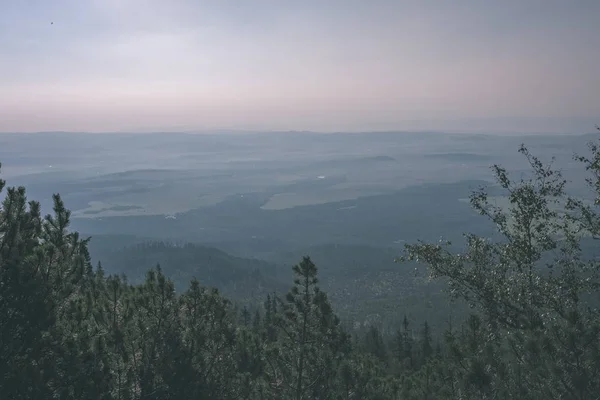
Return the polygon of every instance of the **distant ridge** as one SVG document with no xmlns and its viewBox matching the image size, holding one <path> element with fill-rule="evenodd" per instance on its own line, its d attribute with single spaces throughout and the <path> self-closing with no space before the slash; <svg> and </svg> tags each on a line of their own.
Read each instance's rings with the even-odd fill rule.
<svg viewBox="0 0 600 400">
<path fill-rule="evenodd" d="M 371 131 L 314 131 L 300 130 L 302 131 L 290 130 L 286 131 L 278 130 L 269 131 L 253 130 L 200 130 L 178 131 L 163 131 L 159 130 L 155 131 L 116 131 L 96 132 L 74 131 L 42 131 L 20 132 L 0 132 L 0 135 L 59 135 L 63 136 L 72 135 L 124 135 L 128 136 L 149 135 L 247 135 L 292 135 L 296 134 L 303 135 L 351 135 L 355 136 L 360 135 L 422 135 L 431 136 L 447 134 L 452 135 L 477 136 L 505 136 L 509 137 L 520 136 L 526 137 L 537 136 L 578 136 L 597 135 L 593 128 L 586 132 L 524 132 L 502 131 L 489 131 L 475 132 L 456 130 L 439 131 L 429 130 L 393 130 Z"/>
</svg>

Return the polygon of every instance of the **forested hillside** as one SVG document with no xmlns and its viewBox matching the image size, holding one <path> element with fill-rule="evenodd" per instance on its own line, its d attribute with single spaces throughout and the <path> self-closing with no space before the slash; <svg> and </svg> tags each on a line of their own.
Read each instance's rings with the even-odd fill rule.
<svg viewBox="0 0 600 400">
<path fill-rule="evenodd" d="M 298 251 L 280 253 L 267 257 L 269 261 L 285 267 L 282 279 L 285 283 L 293 278 L 289 272 L 291 266 L 306 254 L 310 254 L 311 258 L 319 267 L 320 285 L 328 294 L 336 312 L 341 319 L 354 327 L 365 328 L 372 324 L 389 335 L 402 324 L 405 316 L 412 323 L 421 324 L 427 319 L 432 326 L 444 330 L 450 319 L 458 320 L 466 316 L 466 305 L 462 302 L 449 302 L 445 292 L 446 284 L 441 280 L 430 280 L 426 271 L 419 271 L 415 262 L 395 264 L 394 260 L 398 255 L 397 249 L 391 248 L 354 245 L 330 245 L 312 246 Z"/>
<path fill-rule="evenodd" d="M 184 244 L 178 244 L 150 241 L 145 241 L 140 243 L 129 245 L 117 250 L 103 252 L 103 257 L 99 260 L 107 273 L 115 274 L 126 273 L 131 283 L 138 284 L 143 282 L 148 268 L 159 264 L 165 274 L 174 284 L 177 291 L 184 291 L 193 277 L 199 279 L 203 286 L 216 287 L 228 297 L 242 304 L 262 302 L 267 293 L 285 291 L 288 287 L 277 279 L 278 270 L 275 266 L 264 261 L 231 256 L 215 248 L 190 243 Z"/>
<path fill-rule="evenodd" d="M 88 246 L 94 266 L 100 261 L 106 274 L 126 274 L 130 283 L 139 284 L 145 279 L 147 269 L 159 264 L 164 275 L 173 282 L 177 291 L 184 291 L 192 278 L 197 277 L 203 286 L 216 288 L 237 306 L 253 309 L 262 304 L 266 295 L 274 293 L 280 295 L 286 292 L 293 277 L 291 267 L 307 253 L 319 267 L 320 287 L 326 291 L 337 314 L 347 326 L 364 329 L 370 325 L 375 325 L 384 332 L 390 333 L 402 323 L 405 314 L 411 323 L 421 323 L 428 319 L 433 327 L 444 329 L 450 318 L 458 319 L 465 315 L 464 304 L 450 303 L 444 291 L 445 286 L 443 282 L 429 280 L 426 273 L 415 271 L 416 264 L 407 263 L 400 267 L 393 262 L 398 253 L 396 249 L 345 245 L 322 245 L 291 252 L 281 252 L 268 256 L 266 261 L 233 256 L 213 247 L 189 243 L 185 244 L 159 242 L 148 239 L 122 235 L 101 235 L 93 237 Z"/>
<path fill-rule="evenodd" d="M 588 168 L 590 189 L 597 200 L 592 204 L 570 196 L 561 173 L 534 157 L 524 146 L 519 150 L 531 165 L 531 176 L 515 180 L 499 165 L 491 169 L 509 201 L 505 204 L 496 204 L 484 187 L 470 196 L 471 207 L 496 225 L 499 237 L 491 239 L 467 233 L 465 246 L 459 251 L 449 243 L 412 243 L 392 267 L 399 269 L 423 265 L 451 295 L 470 304 L 472 314 L 463 322 L 448 320 L 444 329 L 438 320 L 411 324 L 400 308 L 395 332 L 383 332 L 377 324 L 353 332 L 345 328 L 326 292 L 320 288 L 317 257 L 324 277 L 329 273 L 330 249 L 315 249 L 315 259 L 299 254 L 280 255 L 280 262 L 297 257 L 287 288 L 273 294 L 270 288 L 286 276 L 268 263 L 236 258 L 214 249 L 193 245 L 181 247 L 161 243 L 131 244 L 95 266 L 89 251 L 89 239 L 69 230 L 70 213 L 58 194 L 54 196 L 54 213 L 42 218 L 39 203 L 27 199 L 25 188 L 7 188 L 0 212 L 0 398 L 5 399 L 507 399 L 596 399 L 600 390 L 600 311 L 596 305 L 600 290 L 600 265 L 588 243 L 583 253 L 581 241 L 600 236 L 600 149 L 592 142 L 589 155 L 576 158 Z M 163 264 L 173 280 L 167 278 L 161 266 L 148 270 L 143 280 L 110 274 L 127 266 L 136 276 L 145 264 Z M 364 287 L 363 275 L 348 265 L 346 272 Z M 262 296 L 261 307 L 245 307 L 241 302 Z M 218 281 L 228 296 L 210 287 Z M 392 282 L 393 288 L 405 290 L 401 282 Z M 237 306 L 227 299 L 238 294 Z M 186 267 L 197 262 L 196 270 Z M 326 289 L 340 290 L 331 284 Z"/>
</svg>

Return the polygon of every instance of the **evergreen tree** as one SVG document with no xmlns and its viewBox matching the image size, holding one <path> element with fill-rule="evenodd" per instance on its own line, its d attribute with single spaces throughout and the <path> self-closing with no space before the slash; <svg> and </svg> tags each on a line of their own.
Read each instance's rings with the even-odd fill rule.
<svg viewBox="0 0 600 400">
<path fill-rule="evenodd" d="M 380 362 L 385 363 L 387 360 L 387 351 L 382 334 L 376 326 L 371 325 L 368 330 L 365 336 L 364 341 L 364 347 L 366 351 L 376 357 Z"/>
<path fill-rule="evenodd" d="M 250 323 L 250 312 L 249 312 L 247 307 L 245 305 L 241 313 L 241 317 L 243 326 L 247 327 Z"/>
<path fill-rule="evenodd" d="M 261 325 L 262 324 L 260 311 L 257 309 L 255 312 L 255 314 L 252 323 L 253 330 L 256 334 L 257 333 L 260 331 Z"/>
<path fill-rule="evenodd" d="M 337 398 L 345 400 L 353 399 L 370 400 L 378 400 L 399 399 L 400 387 L 398 381 L 394 378 L 386 376 L 385 366 L 370 354 L 362 353 L 355 351 L 345 356 L 339 368 L 338 379 Z"/>
<path fill-rule="evenodd" d="M 412 334 L 410 330 L 410 324 L 406 315 L 404 315 L 402 326 L 402 329 L 397 330 L 395 338 L 395 355 L 397 360 L 400 364 L 402 371 L 409 371 L 414 368 L 413 347 L 413 343 Z"/>
<path fill-rule="evenodd" d="M 11 399 L 41 398 L 51 395 L 49 389 L 45 384 L 50 367 L 46 361 L 40 363 L 46 356 L 46 339 L 43 334 L 55 324 L 53 312 L 55 305 L 52 299 L 45 296 L 51 289 L 41 275 L 45 261 L 43 253 L 39 251 L 39 240 L 42 230 L 39 202 L 27 202 L 24 188 L 19 188 L 9 188 L 0 209 L 0 392 L 4 397 Z M 5 181 L 0 180 L 0 193 L 5 186 Z"/>
<path fill-rule="evenodd" d="M 293 287 L 286 297 L 282 313 L 277 315 L 277 326 L 279 330 L 278 341 L 272 355 L 275 366 L 271 371 L 271 385 L 277 397 L 301 400 L 326 398 L 332 394 L 332 382 L 337 370 L 337 366 L 348 343 L 348 339 L 339 326 L 339 320 L 334 314 L 325 294 L 317 286 L 317 268 L 309 257 L 304 257 L 301 263 L 292 267 L 296 277 Z"/>
<path fill-rule="evenodd" d="M 429 325 L 427 321 L 425 321 L 421 333 L 421 337 L 420 341 L 422 362 L 424 363 L 427 362 L 433 353 L 432 340 L 431 333 Z"/>
<path fill-rule="evenodd" d="M 235 398 L 235 388 L 233 383 L 236 378 L 236 344 L 235 315 L 229 301 L 222 298 L 216 289 L 210 290 L 201 287 L 195 278 L 191 283 L 189 288 L 180 298 L 180 308 L 182 312 L 182 329 L 184 362 L 188 370 L 186 378 L 181 377 L 185 395 L 191 398 L 218 398 L 222 399 Z M 239 361 L 247 368 L 247 362 Z"/>
</svg>

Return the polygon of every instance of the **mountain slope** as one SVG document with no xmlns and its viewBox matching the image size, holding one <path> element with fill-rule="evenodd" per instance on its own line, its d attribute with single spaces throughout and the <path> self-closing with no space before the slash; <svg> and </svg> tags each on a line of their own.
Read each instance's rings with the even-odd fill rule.
<svg viewBox="0 0 600 400">
<path fill-rule="evenodd" d="M 105 271 L 112 274 L 126 274 L 130 283 L 139 283 L 144 279 L 146 271 L 158 264 L 166 276 L 173 280 L 177 290 L 185 290 L 193 277 L 197 278 L 203 286 L 215 287 L 235 301 L 243 303 L 255 303 L 259 301 L 263 301 L 267 293 L 275 291 L 282 292 L 287 290 L 287 286 L 274 278 L 277 267 L 265 261 L 232 256 L 216 248 L 193 244 L 180 245 L 161 242 L 136 242 L 133 238 L 123 247 L 111 250 L 109 245 L 102 246 L 108 241 L 112 241 L 111 237 L 103 237 L 104 243 L 97 243 L 95 253 L 92 245 L 92 256 L 95 262 L 100 261 Z"/>
<path fill-rule="evenodd" d="M 384 330 L 399 326 L 405 313 L 411 321 L 419 324 L 426 320 L 442 329 L 446 328 L 445 323 L 451 318 L 455 321 L 462 318 L 466 309 L 464 304 L 459 302 L 450 302 L 448 295 L 445 291 L 447 287 L 442 280 L 431 281 L 423 268 L 417 270 L 415 264 L 401 263 L 394 263 L 394 259 L 401 255 L 401 249 L 354 245 L 329 244 L 309 247 L 297 251 L 277 253 L 266 259 L 271 262 L 287 266 L 279 270 L 289 274 L 280 276 L 281 280 L 291 279 L 288 266 L 293 264 L 300 256 L 308 254 L 319 268 L 320 285 L 330 298 L 336 312 L 343 320 L 358 323 L 374 323 L 378 325 L 385 322 L 385 326 L 380 326 Z"/>
</svg>

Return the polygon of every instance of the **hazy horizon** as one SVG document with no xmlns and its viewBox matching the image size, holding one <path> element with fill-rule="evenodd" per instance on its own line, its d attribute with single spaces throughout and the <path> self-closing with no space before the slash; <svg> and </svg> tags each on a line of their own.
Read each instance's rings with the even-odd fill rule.
<svg viewBox="0 0 600 400">
<path fill-rule="evenodd" d="M 247 3 L 231 1 L 153 0 L 54 0 L 6 0 L 0 7 L 0 132 L 74 131 L 89 132 L 192 131 L 225 130 L 341 132 L 407 130 L 574 133 L 589 132 L 600 119 L 600 76 L 597 72 L 600 2 L 588 0 L 566 2 L 555 0 L 504 1 L 429 1 L 375 0 L 369 3 L 355 0 L 291 3 L 262 0 Z"/>
<path fill-rule="evenodd" d="M 79 134 L 102 135 L 207 135 L 255 135 L 288 134 L 340 135 L 345 134 L 361 135 L 378 134 L 400 135 L 427 134 L 472 135 L 537 136 L 577 136 L 596 135 L 599 119 L 589 118 L 584 120 L 564 122 L 556 124 L 546 121 L 546 125 L 533 122 L 523 124 L 520 128 L 508 129 L 494 129 L 494 124 L 486 124 L 482 122 L 461 128 L 451 129 L 452 124 L 444 125 L 444 129 L 397 129 L 363 130 L 359 129 L 335 130 L 265 129 L 261 130 L 216 128 L 210 129 L 182 129 L 165 127 L 161 129 L 160 127 L 123 130 L 103 131 L 54 130 L 22 131 L 0 131 L 0 135 L 52 135 L 56 134 L 75 135 Z M 545 125 L 546 129 L 540 128 Z"/>
</svg>

